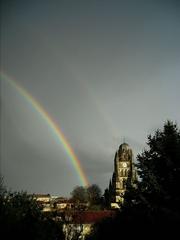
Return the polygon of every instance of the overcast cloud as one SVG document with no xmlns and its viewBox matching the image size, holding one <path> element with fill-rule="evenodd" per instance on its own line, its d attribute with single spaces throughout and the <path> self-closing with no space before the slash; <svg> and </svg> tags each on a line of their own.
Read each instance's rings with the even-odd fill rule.
<svg viewBox="0 0 180 240">
<path fill-rule="evenodd" d="M 90 182 L 99 184 L 103 190 L 107 187 L 113 171 L 113 161 L 115 152 L 124 139 L 132 147 L 135 158 L 137 153 L 142 151 L 145 146 L 147 135 L 163 125 L 165 120 L 170 119 L 177 122 L 180 128 L 180 114 L 179 109 L 180 93 L 180 1 L 170 0 L 102 1 L 88 1 L 13 0 L 2 0 L 1 49 L 1 69 L 38 100 L 38 101 L 63 130 L 80 161 Z M 77 174 L 68 156 L 42 118 L 17 91 L 1 79 L 1 171 L 6 185 L 13 190 L 25 190 L 29 192 L 48 193 L 68 196 L 73 187 L 80 184 Z"/>
</svg>

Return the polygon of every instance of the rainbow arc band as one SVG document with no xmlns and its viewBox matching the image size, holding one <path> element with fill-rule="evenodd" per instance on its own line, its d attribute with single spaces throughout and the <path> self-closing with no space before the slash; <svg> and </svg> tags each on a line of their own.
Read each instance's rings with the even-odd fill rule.
<svg viewBox="0 0 180 240">
<path fill-rule="evenodd" d="M 58 125 L 52 118 L 48 113 L 36 99 L 31 95 L 21 86 L 12 78 L 10 77 L 6 74 L 1 72 L 0 75 L 2 80 L 4 80 L 7 82 L 12 86 L 19 92 L 21 96 L 23 96 L 26 101 L 33 106 L 33 107 L 41 116 L 48 126 L 52 131 L 58 141 L 63 147 L 69 158 L 70 159 L 73 166 L 76 171 L 81 184 L 84 186 L 88 186 L 89 182 L 84 171 L 80 161 L 76 155 L 73 149 L 64 134 L 62 130 Z"/>
</svg>

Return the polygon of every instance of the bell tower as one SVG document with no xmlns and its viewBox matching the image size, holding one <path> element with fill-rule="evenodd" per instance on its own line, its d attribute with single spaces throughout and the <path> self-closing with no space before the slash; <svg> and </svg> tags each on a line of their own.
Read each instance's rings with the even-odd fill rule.
<svg viewBox="0 0 180 240">
<path fill-rule="evenodd" d="M 112 192 L 111 200 L 112 204 L 115 203 L 123 203 L 123 198 L 124 192 L 125 194 L 127 180 L 128 178 L 132 180 L 136 178 L 136 173 L 134 169 L 133 162 L 133 155 L 132 150 L 127 143 L 124 143 L 120 145 L 118 150 L 115 154 L 114 163 L 114 170 L 112 180 L 112 188 L 111 192 Z"/>
</svg>

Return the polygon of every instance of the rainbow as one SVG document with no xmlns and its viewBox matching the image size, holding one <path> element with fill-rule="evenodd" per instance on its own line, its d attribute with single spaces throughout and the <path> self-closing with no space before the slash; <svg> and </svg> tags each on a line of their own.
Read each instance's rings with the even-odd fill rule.
<svg viewBox="0 0 180 240">
<path fill-rule="evenodd" d="M 35 110 L 41 115 L 42 119 L 46 122 L 48 126 L 52 131 L 55 136 L 58 140 L 58 141 L 63 147 L 65 151 L 69 157 L 73 166 L 76 171 L 79 178 L 81 184 L 85 186 L 88 186 L 89 184 L 88 180 L 79 160 L 71 146 L 64 134 L 62 130 L 52 118 L 48 113 L 34 97 L 32 96 L 22 87 L 13 79 L 8 76 L 7 75 L 7 74 L 1 72 L 0 74 L 2 79 L 6 81 L 18 91 L 25 99 L 28 103 L 32 105 Z"/>
</svg>

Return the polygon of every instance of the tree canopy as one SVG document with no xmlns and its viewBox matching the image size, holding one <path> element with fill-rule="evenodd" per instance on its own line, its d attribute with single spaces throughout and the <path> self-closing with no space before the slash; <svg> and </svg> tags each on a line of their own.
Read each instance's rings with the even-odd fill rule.
<svg viewBox="0 0 180 240">
<path fill-rule="evenodd" d="M 90 238 L 91 240 L 96 239 L 100 240 L 103 239 L 118 239 L 118 236 L 129 238 L 137 236 L 138 239 L 144 238 L 148 235 L 154 237 L 158 233 L 164 236 L 168 233 L 172 236 L 179 231 L 180 221 L 180 190 L 179 186 L 180 178 L 180 131 L 175 123 L 171 121 L 167 121 L 161 129 L 156 130 L 154 134 L 147 137 L 147 149 L 137 156 L 137 162 L 136 166 L 138 171 L 139 181 L 134 185 L 127 183 L 127 191 L 126 189 L 124 204 L 117 215 L 117 217 L 113 219 L 108 219 L 96 225 L 94 232 Z"/>
<path fill-rule="evenodd" d="M 95 184 L 93 184 L 87 187 L 80 186 L 76 186 L 71 193 L 72 199 L 73 200 L 77 203 L 88 203 L 90 208 L 91 208 L 100 204 L 101 203 L 101 199 L 102 195 L 101 190 L 99 186 Z"/>
<path fill-rule="evenodd" d="M 102 193 L 100 187 L 96 184 L 92 184 L 94 185 L 91 185 L 87 188 L 88 200 L 92 206 L 94 204 L 99 204 L 101 200 L 101 197 Z"/>
<path fill-rule="evenodd" d="M 12 239 L 10 238 L 16 239 L 39 240 L 64 240 L 64 235 L 62 231 L 62 225 L 52 220 L 52 218 L 47 216 L 42 213 L 41 208 L 36 201 L 33 196 L 28 194 L 24 192 L 10 192 L 3 190 L 0 195 L 0 216 L 1 236 L 7 239 Z M 1 185 L 1 190 L 4 189 Z"/>
<path fill-rule="evenodd" d="M 77 203 L 83 203 L 87 202 L 88 199 L 86 187 L 80 186 L 76 186 L 71 193 L 72 199 L 74 201 Z"/>
<path fill-rule="evenodd" d="M 165 215 L 165 211 L 168 214 L 167 217 L 170 218 L 180 217 L 180 189 L 177 184 L 180 182 L 180 132 L 176 124 L 170 121 L 167 121 L 164 126 L 163 130 L 157 130 L 153 136 L 149 134 L 147 144 L 149 147 L 149 149 L 138 155 L 137 158 L 138 164 L 137 162 L 138 173 L 141 180 L 138 185 L 139 197 L 138 201 L 146 205 L 152 211 L 162 211 Z"/>
</svg>

